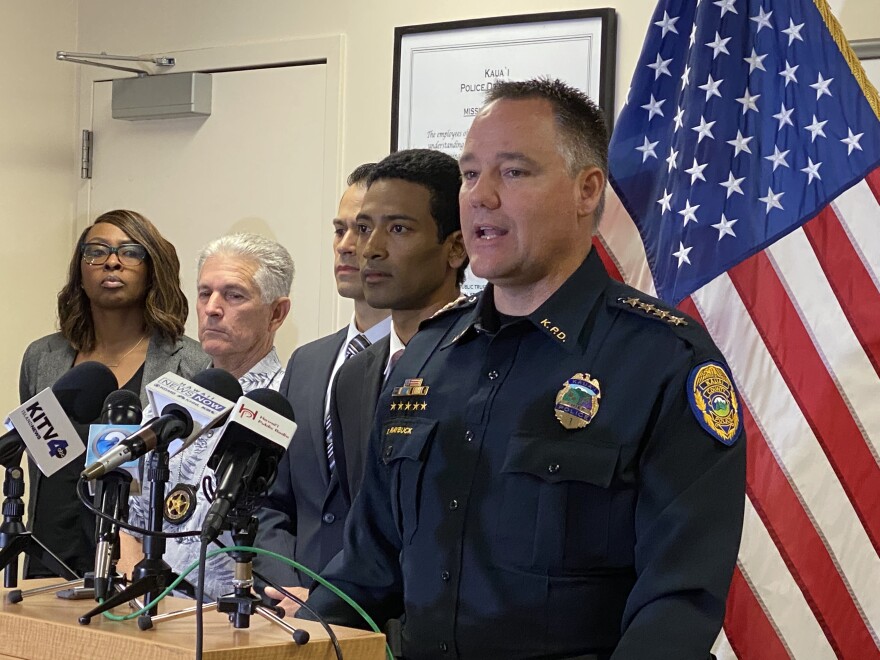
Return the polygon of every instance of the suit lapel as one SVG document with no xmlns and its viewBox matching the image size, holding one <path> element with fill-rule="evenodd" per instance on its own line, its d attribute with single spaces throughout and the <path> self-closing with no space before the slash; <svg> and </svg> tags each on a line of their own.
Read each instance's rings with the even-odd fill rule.
<svg viewBox="0 0 880 660">
<path fill-rule="evenodd" d="M 40 379 L 41 383 L 46 383 L 50 386 L 56 382 L 61 376 L 72 368 L 76 353 L 67 341 L 58 336 L 59 342 L 55 343 L 48 352 L 43 355 L 40 361 Z"/>
<path fill-rule="evenodd" d="M 385 369 L 390 353 L 390 341 L 386 338 L 381 345 L 381 350 L 375 354 L 371 353 L 370 360 L 365 366 L 363 377 L 362 402 L 352 413 L 359 416 L 357 423 L 358 433 L 354 438 L 350 438 L 345 447 L 346 455 L 352 457 L 347 461 L 348 482 L 352 491 L 358 492 L 364 471 L 365 456 L 375 419 L 375 411 L 379 395 L 384 384 L 385 376 Z"/>
<path fill-rule="evenodd" d="M 180 348 L 179 343 L 172 345 L 159 340 L 159 336 L 154 334 L 150 341 L 145 361 L 141 392 L 145 392 L 145 386 L 158 378 L 168 371 L 177 372 L 179 364 L 179 357 L 176 361 L 173 358 Z"/>
</svg>

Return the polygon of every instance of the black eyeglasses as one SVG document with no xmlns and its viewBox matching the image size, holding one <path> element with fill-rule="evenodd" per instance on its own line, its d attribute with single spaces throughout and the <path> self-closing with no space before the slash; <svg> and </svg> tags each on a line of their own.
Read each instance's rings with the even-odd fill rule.
<svg viewBox="0 0 880 660">
<path fill-rule="evenodd" d="M 126 266 L 135 266 L 141 264 L 148 255 L 144 246 L 135 243 L 127 244 L 123 244 L 116 247 L 112 247 L 101 243 L 85 243 L 81 245 L 81 251 L 83 260 L 90 265 L 104 265 L 112 254 L 116 254 L 120 263 Z"/>
</svg>

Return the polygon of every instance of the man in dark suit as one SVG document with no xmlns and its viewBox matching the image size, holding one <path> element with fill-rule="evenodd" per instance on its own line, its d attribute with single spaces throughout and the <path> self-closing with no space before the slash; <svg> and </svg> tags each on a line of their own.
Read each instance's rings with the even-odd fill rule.
<svg viewBox="0 0 880 660">
<path fill-rule="evenodd" d="M 334 274 L 339 295 L 354 300 L 354 315 L 349 325 L 332 334 L 309 343 L 295 350 L 288 363 L 280 390 L 291 402 L 298 427 L 289 449 L 279 465 L 278 475 L 259 514 L 258 546 L 295 559 L 310 567 L 321 567 L 339 550 L 342 525 L 348 508 L 342 502 L 337 482 L 329 468 L 325 426 L 332 378 L 347 357 L 388 335 L 390 324 L 387 310 L 371 308 L 365 300 L 359 271 L 356 218 L 366 189 L 366 180 L 375 164 L 360 165 L 349 176 L 347 189 L 341 198 L 337 215 L 334 219 Z M 273 581 L 286 585 L 307 586 L 311 581 L 278 562 L 258 556 L 256 563 L 258 571 Z"/>
<path fill-rule="evenodd" d="M 391 309 L 392 330 L 388 337 L 370 346 L 347 361 L 339 370 L 332 389 L 330 408 L 331 434 L 335 461 L 334 478 L 339 485 L 342 502 L 346 514 L 359 487 L 364 470 L 364 460 L 379 392 L 395 360 L 418 330 L 420 323 L 457 298 L 467 262 L 460 226 L 458 200 L 460 177 L 457 160 L 438 151 L 415 149 L 394 153 L 377 164 L 367 181 L 367 190 L 357 219 L 360 272 L 366 301 L 372 306 Z M 330 558 L 325 555 L 321 564 L 308 567 L 321 571 Z M 334 555 L 342 548 L 341 534 L 334 548 Z M 280 597 L 278 592 L 267 590 L 268 595 Z"/>
</svg>

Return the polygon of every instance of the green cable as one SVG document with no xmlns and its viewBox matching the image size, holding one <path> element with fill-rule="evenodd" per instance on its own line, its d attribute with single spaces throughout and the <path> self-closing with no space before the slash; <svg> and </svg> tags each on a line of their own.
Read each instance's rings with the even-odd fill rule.
<svg viewBox="0 0 880 660">
<path fill-rule="evenodd" d="M 279 560 L 299 570 L 329 590 L 348 604 L 363 618 L 373 632 L 381 634 L 381 630 L 370 616 L 351 598 L 341 590 L 305 566 L 293 560 L 271 551 L 247 546 L 229 546 L 210 551 L 207 555 L 207 559 L 222 553 L 240 551 L 263 555 Z M 140 610 L 123 616 L 115 615 L 108 611 L 102 614 L 107 618 L 114 621 L 125 621 L 134 619 L 147 612 L 168 595 L 184 580 L 186 576 L 198 567 L 199 562 L 195 561 L 188 566 L 169 586 L 150 602 L 144 605 Z M 386 642 L 386 649 L 389 660 L 393 660 L 393 654 Z"/>
</svg>

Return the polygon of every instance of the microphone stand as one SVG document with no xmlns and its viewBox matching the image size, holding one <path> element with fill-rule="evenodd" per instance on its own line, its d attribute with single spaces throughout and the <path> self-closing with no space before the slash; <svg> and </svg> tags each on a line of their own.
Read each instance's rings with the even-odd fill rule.
<svg viewBox="0 0 880 660">
<path fill-rule="evenodd" d="M 120 582 L 124 583 L 125 579 L 116 572 L 116 565 L 120 557 L 119 538 L 119 526 L 105 519 L 99 517 L 96 523 L 96 550 L 94 576 L 94 595 L 96 599 L 103 599 Z M 131 475 L 123 470 L 116 469 L 103 476 L 96 485 L 95 500 L 100 503 L 101 511 L 118 520 L 128 520 L 128 500 L 132 479 Z"/>
<path fill-rule="evenodd" d="M 134 567 L 131 584 L 79 618 L 79 624 L 88 625 L 92 617 L 140 596 L 144 596 L 144 603 L 148 603 L 161 593 L 178 577 L 163 559 L 166 546 L 166 538 L 145 535 L 143 541 L 144 558 Z M 153 449 L 150 455 L 147 472 L 151 484 L 148 528 L 154 532 L 162 532 L 165 487 L 170 475 L 168 449 L 167 445 Z M 182 582 L 177 588 L 193 599 L 196 592 L 190 583 Z M 158 613 L 155 606 L 139 619 L 148 618 Z"/>
<path fill-rule="evenodd" d="M 2 507 L 3 522 L 0 526 L 0 570 L 4 570 L 4 588 L 11 589 L 17 586 L 18 558 L 21 553 L 39 561 L 48 569 L 72 582 L 51 587 L 55 589 L 79 583 L 83 580 L 68 566 L 29 531 L 22 522 L 25 510 L 22 498 L 24 494 L 24 473 L 19 464 L 5 469 L 3 488 L 4 501 Z M 17 590 L 7 593 L 7 600 L 11 603 L 19 602 L 24 597 L 48 590 L 45 587 L 24 592 Z"/>
<path fill-rule="evenodd" d="M 234 551 L 229 553 L 235 562 L 234 575 L 232 580 L 233 592 L 219 597 L 215 602 L 203 604 L 203 611 L 216 610 L 227 613 L 230 621 L 235 629 L 245 629 L 249 627 L 251 615 L 256 614 L 286 631 L 297 645 L 305 645 L 309 640 L 309 634 L 307 630 L 295 628 L 282 619 L 284 609 L 265 605 L 253 591 L 253 568 L 252 561 L 256 554 L 246 551 Z M 252 507 L 235 507 L 228 515 L 221 530 L 231 529 L 234 545 L 253 547 L 259 522 L 252 512 Z M 171 620 L 195 614 L 196 606 L 155 616 L 139 618 L 138 623 L 142 630 L 151 629 L 154 623 Z"/>
</svg>

